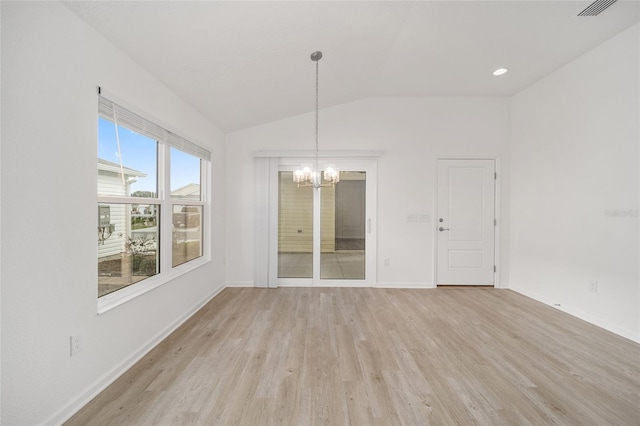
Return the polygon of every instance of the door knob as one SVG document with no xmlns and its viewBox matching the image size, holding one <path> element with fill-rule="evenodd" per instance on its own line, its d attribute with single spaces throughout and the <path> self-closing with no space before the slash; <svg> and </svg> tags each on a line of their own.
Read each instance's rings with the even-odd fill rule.
<svg viewBox="0 0 640 426">
<path fill-rule="evenodd" d="M 439 227 L 439 231 L 446 231 L 450 230 L 449 228 Z"/>
</svg>

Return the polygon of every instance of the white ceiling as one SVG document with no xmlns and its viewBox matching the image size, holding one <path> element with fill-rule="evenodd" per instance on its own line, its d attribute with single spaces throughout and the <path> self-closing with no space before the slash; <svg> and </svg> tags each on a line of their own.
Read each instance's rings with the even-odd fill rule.
<svg viewBox="0 0 640 426">
<path fill-rule="evenodd" d="M 181 97 L 227 132 L 311 111 L 314 107 L 315 67 L 308 55 L 315 50 L 323 51 L 324 56 L 320 63 L 320 108 L 374 96 L 510 96 L 640 20 L 640 1 L 621 0 L 597 17 L 577 17 L 578 13 L 593 1 L 477 1 L 384 1 L 380 2 L 276 1 L 233 1 L 167 2 L 149 1 L 67 2 L 67 6 Z M 500 66 L 508 67 L 511 72 L 499 78 L 491 76 L 492 70 Z"/>
</svg>

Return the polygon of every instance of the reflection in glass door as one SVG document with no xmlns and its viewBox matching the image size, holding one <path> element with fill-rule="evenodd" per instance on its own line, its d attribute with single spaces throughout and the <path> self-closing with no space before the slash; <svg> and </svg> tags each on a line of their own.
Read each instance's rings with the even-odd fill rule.
<svg viewBox="0 0 640 426">
<path fill-rule="evenodd" d="M 299 187 L 293 180 L 293 171 L 279 171 L 278 179 L 278 278 L 312 279 L 316 283 L 320 280 L 366 280 L 365 263 L 366 251 L 365 247 L 367 207 L 366 202 L 366 171 L 340 171 L 340 180 L 335 187 L 327 186 L 317 189 L 310 187 Z M 301 280 L 292 283 L 302 284 Z"/>
<path fill-rule="evenodd" d="M 354 171 L 341 171 L 340 180 L 335 187 L 323 187 L 320 194 L 321 200 L 321 240 L 320 279 L 355 280 L 365 280 L 366 186 L 366 173 Z"/>
</svg>

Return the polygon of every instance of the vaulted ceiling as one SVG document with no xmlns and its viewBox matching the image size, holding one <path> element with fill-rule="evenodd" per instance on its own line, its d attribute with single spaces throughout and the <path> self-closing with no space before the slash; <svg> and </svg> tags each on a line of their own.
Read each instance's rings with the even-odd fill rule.
<svg viewBox="0 0 640 426">
<path fill-rule="evenodd" d="M 320 63 L 320 108 L 369 97 L 386 96 L 510 96 L 632 25 L 640 21 L 640 1 L 620 0 L 597 17 L 577 17 L 591 1 L 477 1 L 298 1 L 205 1 L 195 2 L 133 1 L 67 2 L 67 7 L 225 131 L 232 131 L 311 111 L 314 107 L 315 67 L 308 55 L 320 49 L 324 55 Z M 497 67 L 509 67 L 509 72 L 500 78 L 491 75 Z"/>
</svg>

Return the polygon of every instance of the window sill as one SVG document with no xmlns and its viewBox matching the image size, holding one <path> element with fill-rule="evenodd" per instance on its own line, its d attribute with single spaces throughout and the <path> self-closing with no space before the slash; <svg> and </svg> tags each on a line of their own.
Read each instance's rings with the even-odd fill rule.
<svg viewBox="0 0 640 426">
<path fill-rule="evenodd" d="M 154 276 L 122 289 L 106 295 L 97 300 L 97 314 L 102 314 L 107 312 L 154 289 L 174 280 L 179 277 L 191 271 L 210 263 L 210 258 L 201 257 L 173 268 L 170 272 Z"/>
</svg>

